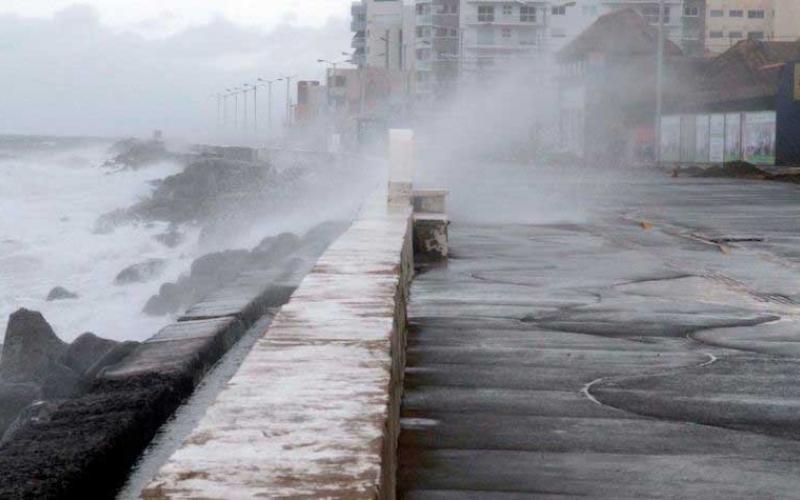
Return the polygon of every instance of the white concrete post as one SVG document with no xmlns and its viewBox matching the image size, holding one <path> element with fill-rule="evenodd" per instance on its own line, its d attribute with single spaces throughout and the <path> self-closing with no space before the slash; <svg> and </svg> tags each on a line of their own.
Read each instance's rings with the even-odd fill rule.
<svg viewBox="0 0 800 500">
<path fill-rule="evenodd" d="M 411 202 L 413 180 L 415 165 L 414 142 L 414 131 L 409 129 L 390 129 L 389 134 L 389 148 L 390 164 L 388 194 L 388 203 L 405 205 Z"/>
</svg>

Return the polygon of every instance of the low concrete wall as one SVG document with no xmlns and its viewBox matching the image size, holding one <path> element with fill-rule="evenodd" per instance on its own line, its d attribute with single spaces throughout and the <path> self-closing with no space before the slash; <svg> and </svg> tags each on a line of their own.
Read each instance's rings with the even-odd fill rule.
<svg viewBox="0 0 800 500">
<path fill-rule="evenodd" d="M 394 498 L 399 411 L 405 355 L 407 293 L 413 270 L 410 206 L 387 207 L 385 193 L 370 199 L 350 229 L 331 245 L 291 297 L 196 428 L 141 495 L 145 498 L 343 498 Z"/>
<path fill-rule="evenodd" d="M 304 236 L 285 258 L 276 258 L 274 266 L 244 273 L 190 308 L 179 321 L 166 327 L 136 348 L 130 355 L 100 375 L 85 395 L 61 403 L 50 416 L 28 423 L 9 441 L 0 446 L 0 499 L 29 498 L 112 498 L 127 476 L 135 462 L 161 426 L 193 391 L 208 370 L 234 345 L 250 326 L 263 316 L 272 316 L 283 305 L 323 252 L 319 242 L 309 241 Z"/>
</svg>

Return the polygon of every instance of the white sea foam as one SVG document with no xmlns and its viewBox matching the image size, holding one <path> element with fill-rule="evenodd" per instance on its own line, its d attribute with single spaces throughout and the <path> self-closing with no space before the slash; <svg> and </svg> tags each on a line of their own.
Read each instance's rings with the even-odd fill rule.
<svg viewBox="0 0 800 500">
<path fill-rule="evenodd" d="M 41 311 L 60 337 L 68 342 L 87 330 L 108 338 L 142 340 L 154 334 L 158 328 L 172 319 L 167 317 L 153 318 L 140 313 L 146 300 L 159 289 L 160 284 L 186 271 L 197 254 L 195 230 L 179 247 L 170 249 L 154 240 L 153 236 L 166 230 L 166 223 L 125 225 L 108 234 L 93 234 L 93 227 L 98 216 L 109 211 L 130 206 L 153 189 L 150 181 L 178 172 L 179 165 L 165 163 L 134 171 L 113 171 L 101 166 L 108 155 L 108 144 L 96 144 L 62 151 L 30 151 L 0 156 L 0 317 L 5 318 L 20 306 Z M 148 283 L 119 286 L 112 284 L 119 270 L 150 258 L 166 258 L 168 263 L 162 276 Z M 54 286 L 62 286 L 81 295 L 79 299 L 48 302 L 44 299 Z"/>
</svg>

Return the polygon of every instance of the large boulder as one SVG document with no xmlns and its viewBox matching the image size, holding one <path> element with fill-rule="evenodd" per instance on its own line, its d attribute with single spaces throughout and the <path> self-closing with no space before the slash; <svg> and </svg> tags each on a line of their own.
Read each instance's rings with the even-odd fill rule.
<svg viewBox="0 0 800 500">
<path fill-rule="evenodd" d="M 5 429 L 0 422 L 0 445 L 13 439 L 14 435 L 27 424 L 32 423 L 42 424 L 47 422 L 58 407 L 60 402 L 56 401 L 41 401 L 37 400 L 27 406 L 18 412 L 18 416 Z"/>
<path fill-rule="evenodd" d="M 141 283 L 152 280 L 160 275 L 166 264 L 165 259 L 157 259 L 153 258 L 127 267 L 118 273 L 114 281 L 116 285 L 123 285 L 135 283 Z"/>
<path fill-rule="evenodd" d="M 88 372 L 97 361 L 101 359 L 114 349 L 119 344 L 111 340 L 101 338 L 91 333 L 84 333 L 69 345 L 64 358 L 64 364 L 79 374 L 84 375 Z"/>
<path fill-rule="evenodd" d="M 34 384 L 26 383 L 6 383 L 0 382 L 0 437 L 6 430 L 16 419 L 19 412 L 32 403 L 42 398 L 42 393 L 40 387 Z"/>
<path fill-rule="evenodd" d="M 47 301 L 63 300 L 70 299 L 75 299 L 79 297 L 79 295 L 64 288 L 60 286 L 57 286 L 51 289 L 46 298 Z"/>
<path fill-rule="evenodd" d="M 25 382 L 41 384 L 47 379 L 51 366 L 60 362 L 67 350 L 67 345 L 58 338 L 51 327 L 39 312 L 32 311 L 25 309 L 20 309 L 9 316 L 2 356 L 0 360 L 0 379 L 4 382 Z"/>
</svg>

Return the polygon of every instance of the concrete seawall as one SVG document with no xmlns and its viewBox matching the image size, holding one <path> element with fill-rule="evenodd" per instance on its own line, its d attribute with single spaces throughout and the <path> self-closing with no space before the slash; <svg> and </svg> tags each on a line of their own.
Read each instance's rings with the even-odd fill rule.
<svg viewBox="0 0 800 500">
<path fill-rule="evenodd" d="M 406 302 L 413 269 L 411 206 L 387 206 L 385 193 L 371 197 L 352 226 L 328 248 L 285 305 L 182 447 L 176 451 L 141 495 L 145 498 L 316 498 L 321 497 L 394 498 L 399 413 L 406 335 Z"/>
<path fill-rule="evenodd" d="M 313 266 L 329 242 L 340 230 L 333 225 L 313 230 L 301 239 L 276 239 L 271 266 L 245 272 L 189 309 L 179 321 L 168 326 L 140 345 L 127 357 L 101 374 L 85 395 L 61 402 L 51 414 L 28 423 L 8 441 L 0 445 L 0 498 L 112 498 L 122 484 L 142 452 L 162 425 L 194 390 L 209 369 L 222 358 L 256 320 L 273 316 Z"/>
</svg>

